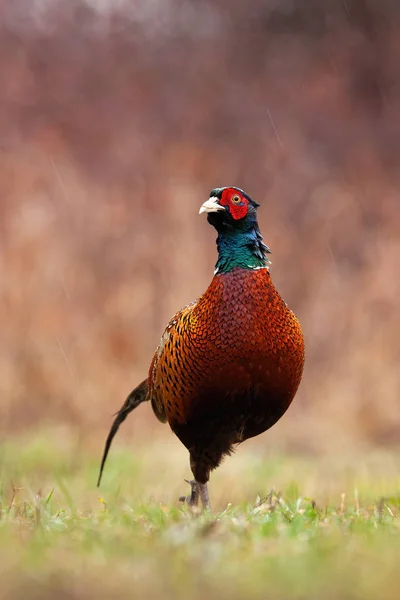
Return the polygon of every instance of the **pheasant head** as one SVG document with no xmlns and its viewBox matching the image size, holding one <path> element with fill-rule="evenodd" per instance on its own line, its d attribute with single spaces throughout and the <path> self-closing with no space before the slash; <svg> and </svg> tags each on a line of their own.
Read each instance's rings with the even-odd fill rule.
<svg viewBox="0 0 400 600">
<path fill-rule="evenodd" d="M 218 255 L 215 272 L 219 274 L 226 273 L 235 268 L 251 269 L 268 268 L 269 261 L 266 255 L 271 252 L 263 240 L 257 221 L 257 209 L 259 205 L 254 201 L 240 188 L 233 187 L 213 188 L 208 199 L 201 207 L 200 213 L 207 213 L 207 221 L 214 226 L 218 233 L 217 241 Z"/>
</svg>

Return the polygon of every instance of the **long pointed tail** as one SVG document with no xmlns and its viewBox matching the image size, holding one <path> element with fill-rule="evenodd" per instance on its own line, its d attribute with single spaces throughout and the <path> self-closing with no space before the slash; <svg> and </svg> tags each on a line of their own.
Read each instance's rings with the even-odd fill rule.
<svg viewBox="0 0 400 600">
<path fill-rule="evenodd" d="M 121 424 L 126 418 L 130 412 L 147 399 L 148 387 L 147 379 L 141 383 L 129 394 L 122 407 L 116 414 L 116 417 L 112 425 L 106 441 L 102 459 L 100 469 L 97 485 L 99 488 L 104 467 L 112 441 Z"/>
</svg>

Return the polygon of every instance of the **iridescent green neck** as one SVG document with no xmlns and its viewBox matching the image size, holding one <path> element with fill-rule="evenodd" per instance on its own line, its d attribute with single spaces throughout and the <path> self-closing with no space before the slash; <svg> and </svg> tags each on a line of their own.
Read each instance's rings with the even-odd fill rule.
<svg viewBox="0 0 400 600">
<path fill-rule="evenodd" d="M 217 240 L 218 258 L 216 265 L 215 272 L 217 274 L 227 273 L 236 268 L 240 268 L 252 270 L 263 268 L 267 268 L 270 262 L 266 256 L 270 251 L 268 247 L 264 243 L 257 224 L 251 229 L 246 231 L 241 231 L 236 229 L 227 231 L 219 232 Z"/>
</svg>

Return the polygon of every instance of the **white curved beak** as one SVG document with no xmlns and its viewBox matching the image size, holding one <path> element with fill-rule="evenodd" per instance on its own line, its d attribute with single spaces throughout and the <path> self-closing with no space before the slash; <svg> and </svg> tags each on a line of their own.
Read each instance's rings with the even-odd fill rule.
<svg viewBox="0 0 400 600">
<path fill-rule="evenodd" d="M 203 203 L 199 211 L 199 214 L 206 213 L 217 212 L 223 210 L 225 210 L 225 208 L 219 204 L 219 199 L 216 197 L 210 197 L 207 201 Z"/>
</svg>

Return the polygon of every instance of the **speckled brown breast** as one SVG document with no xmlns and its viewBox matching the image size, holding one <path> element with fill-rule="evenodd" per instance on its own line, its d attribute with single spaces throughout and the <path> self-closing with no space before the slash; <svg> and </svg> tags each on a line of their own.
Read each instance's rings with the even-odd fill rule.
<svg viewBox="0 0 400 600">
<path fill-rule="evenodd" d="M 208 289 L 198 301 L 180 311 L 169 324 L 153 359 L 149 373 L 149 394 L 155 414 L 162 421 L 166 420 L 187 447 L 193 446 L 193 436 L 210 437 L 198 428 L 211 428 L 210 436 L 225 436 L 228 444 L 236 443 L 265 431 L 281 417 L 291 403 L 301 380 L 304 361 L 304 344 L 300 324 L 278 293 L 272 283 L 268 268 L 255 270 L 235 269 L 226 274 L 215 275 Z"/>
</svg>

